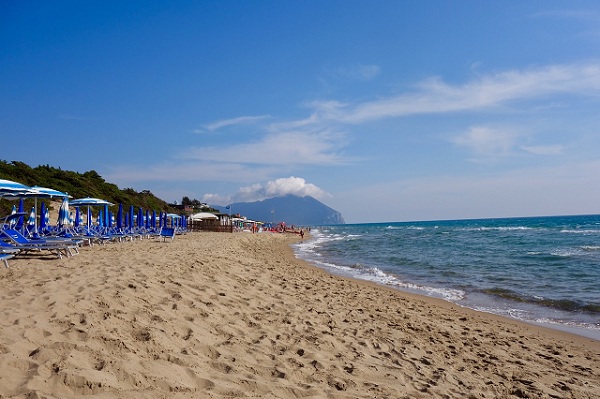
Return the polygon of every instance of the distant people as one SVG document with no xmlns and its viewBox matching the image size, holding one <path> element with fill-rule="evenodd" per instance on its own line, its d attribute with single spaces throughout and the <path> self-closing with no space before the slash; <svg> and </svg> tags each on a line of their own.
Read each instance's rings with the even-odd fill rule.
<svg viewBox="0 0 600 399">
<path fill-rule="evenodd" d="M 302 241 L 304 237 L 304 233 L 302 229 L 301 228 L 300 233 L 300 234 Z"/>
</svg>

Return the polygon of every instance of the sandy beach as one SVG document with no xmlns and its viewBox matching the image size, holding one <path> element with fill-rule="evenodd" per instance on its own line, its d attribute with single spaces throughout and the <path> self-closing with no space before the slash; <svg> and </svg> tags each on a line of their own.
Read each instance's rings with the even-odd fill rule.
<svg viewBox="0 0 600 399">
<path fill-rule="evenodd" d="M 60 260 L 49 257 L 23 257 L 10 260 L 10 269 L 0 269 L 0 398 L 464 398 L 600 398 L 600 342 L 461 308 L 439 300 L 407 294 L 367 283 L 333 276 L 295 258 L 289 245 L 299 238 L 295 235 L 263 234 L 189 233 L 170 242 L 147 240 L 82 248 L 78 256 Z"/>
</svg>

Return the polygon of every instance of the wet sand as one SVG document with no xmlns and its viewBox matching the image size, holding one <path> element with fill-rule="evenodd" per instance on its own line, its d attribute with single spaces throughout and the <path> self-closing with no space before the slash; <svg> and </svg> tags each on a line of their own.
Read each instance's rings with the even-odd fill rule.
<svg viewBox="0 0 600 399">
<path fill-rule="evenodd" d="M 600 342 L 465 309 L 443 301 L 412 295 L 364 282 L 333 276 L 295 258 L 289 246 L 298 236 L 275 234 L 191 233 L 169 242 L 146 240 L 82 248 L 79 255 L 64 260 L 37 256 L 12 259 L 9 268 L 0 270 L 0 398 L 341 398 L 600 398 Z"/>
</svg>

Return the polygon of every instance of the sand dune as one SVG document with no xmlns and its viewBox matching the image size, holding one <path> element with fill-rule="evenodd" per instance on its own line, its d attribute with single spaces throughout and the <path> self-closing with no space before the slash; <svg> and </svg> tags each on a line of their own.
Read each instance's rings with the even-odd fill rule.
<svg viewBox="0 0 600 399">
<path fill-rule="evenodd" d="M 439 301 L 413 296 L 358 281 L 332 276 L 295 259 L 287 245 L 297 238 L 287 235 L 256 234 L 192 233 L 168 242 L 148 240 L 82 248 L 80 255 L 66 259 L 27 257 L 11 260 L 11 267 L 0 272 L 0 398 L 373 398 L 600 398 L 600 343 L 467 310 Z"/>
</svg>

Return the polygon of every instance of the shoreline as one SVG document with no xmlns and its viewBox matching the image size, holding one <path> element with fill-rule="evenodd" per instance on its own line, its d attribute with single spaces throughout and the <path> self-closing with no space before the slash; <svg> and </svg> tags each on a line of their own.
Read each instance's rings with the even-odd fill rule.
<svg viewBox="0 0 600 399">
<path fill-rule="evenodd" d="M 600 340 L 594 337 L 579 332 L 585 329 L 574 327 L 565 326 L 539 322 L 530 322 L 511 317 L 475 309 L 455 303 L 449 300 L 416 292 L 379 283 L 345 275 L 332 273 L 318 266 L 313 264 L 309 261 L 297 256 L 292 247 L 290 247 L 295 258 L 309 267 L 324 271 L 326 273 L 342 279 L 347 279 L 358 283 L 395 292 L 399 292 L 412 300 L 419 300 L 429 303 L 434 306 L 444 307 L 453 310 L 458 309 L 463 310 L 467 313 L 472 313 L 486 315 L 492 318 L 509 323 L 513 322 L 518 325 L 546 334 L 560 338 L 576 340 L 585 345 L 588 341 L 594 345 L 598 344 L 598 349 L 600 349 Z"/>
<path fill-rule="evenodd" d="M 454 397 L 565 397 L 592 398 L 600 396 L 600 342 L 588 338 L 469 309 L 439 299 L 408 293 L 369 282 L 334 275 L 295 256 L 292 246 L 300 237 L 283 234 L 261 234 L 189 233 L 167 243 L 151 240 L 82 248 L 79 256 L 62 260 L 29 258 L 14 259 L 0 274 L 0 366 L 5 372 L 0 375 L 0 397 L 19 398 L 31 397 L 72 398 L 85 395 L 97 398 L 214 398 L 237 397 L 293 398 Z"/>
</svg>

